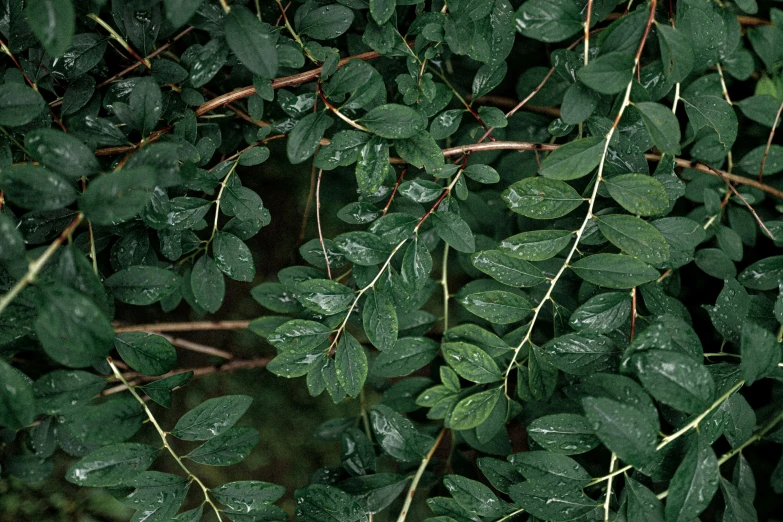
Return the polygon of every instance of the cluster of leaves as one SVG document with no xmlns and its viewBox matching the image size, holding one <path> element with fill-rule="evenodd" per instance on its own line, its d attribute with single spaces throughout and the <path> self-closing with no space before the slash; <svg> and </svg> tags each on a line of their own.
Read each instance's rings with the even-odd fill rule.
<svg viewBox="0 0 783 522">
<path fill-rule="evenodd" d="M 305 377 L 310 395 L 360 402 L 360 415 L 324 423 L 316 436 L 340 445 L 341 465 L 320 469 L 295 494 L 297 520 L 361 522 L 384 516 L 405 520 L 419 486 L 437 485 L 427 502 L 434 522 L 610 520 L 626 521 L 756 520 L 754 471 L 745 457 L 754 442 L 783 444 L 780 331 L 783 320 L 782 192 L 783 148 L 772 141 L 783 107 L 783 11 L 752 0 L 647 2 L 604 0 L 308 0 L 304 2 L 201 0 L 1 0 L 0 129 L 0 458 L 3 473 L 33 483 L 52 474 L 57 447 L 74 458 L 65 478 L 82 487 L 103 487 L 136 512 L 133 520 L 194 522 L 211 516 L 242 522 L 288 519 L 276 503 L 286 492 L 268 481 L 244 480 L 208 487 L 186 463 L 224 466 L 242 462 L 260 441 L 256 429 L 234 425 L 250 405 L 244 394 L 212 398 L 183 414 L 170 432 L 160 427 L 153 410 L 172 407 L 171 392 L 191 380 L 193 372 L 177 372 L 177 353 L 167 337 L 130 326 L 114 331 L 126 305 L 155 306 L 165 314 L 183 306 L 206 318 L 222 309 L 227 278 L 251 283 L 263 256 L 246 244 L 273 219 L 258 193 L 242 184 L 276 149 L 291 165 L 307 164 L 319 182 L 340 184 L 356 198 L 333 216 L 318 215 L 318 234 L 299 248 L 302 262 L 247 290 L 269 312 L 247 326 L 274 355 L 266 369 L 284 378 Z M 783 494 L 782 459 L 773 470 L 754 470 L 777 495 Z M 162 452 L 177 462 L 182 475 L 149 470 Z M 130 442 L 146 422 L 163 446 Z M 504 114 L 502 94 L 515 88 L 521 102 Z M 321 219 L 344 231 L 332 238 L 321 236 Z M 177 440 L 204 442 L 182 455 Z"/>
</svg>

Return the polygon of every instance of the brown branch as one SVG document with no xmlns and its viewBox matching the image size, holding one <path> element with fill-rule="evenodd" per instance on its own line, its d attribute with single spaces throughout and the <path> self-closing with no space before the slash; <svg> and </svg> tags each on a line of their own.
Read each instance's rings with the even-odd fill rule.
<svg viewBox="0 0 783 522">
<path fill-rule="evenodd" d="M 187 331 L 224 330 L 240 330 L 247 329 L 250 322 L 249 320 L 234 320 L 230 321 L 208 321 L 158 323 L 133 325 L 115 326 L 115 333 L 138 331 L 141 332 L 164 332 Z"/>
<path fill-rule="evenodd" d="M 397 179 L 390 196 L 388 201 L 383 210 L 382 214 L 384 217 L 387 213 L 397 192 L 399 186 L 402 181 L 407 169 L 408 168 L 403 168 Z"/>
<path fill-rule="evenodd" d="M 140 374 L 133 372 L 128 372 L 122 375 L 128 380 L 134 379 L 136 384 L 151 381 L 186 372 L 192 371 L 195 378 L 218 373 L 231 373 L 236 371 L 263 368 L 271 361 L 271 357 L 261 357 L 244 360 L 235 360 L 221 364 L 173 371 L 163 375 L 154 377 Z M 123 384 L 104 390 L 101 394 L 105 396 L 127 390 L 126 386 Z"/>
<path fill-rule="evenodd" d="M 185 339 L 177 338 L 166 335 L 161 335 L 164 337 L 173 345 L 180 348 L 195 352 L 219 357 L 226 360 L 230 360 L 234 358 L 233 354 L 210 346 L 190 341 Z"/>
<path fill-rule="evenodd" d="M 737 19 L 742 26 L 753 26 L 772 25 L 772 22 L 770 21 L 755 17 L 747 16 L 736 16 Z M 614 12 L 609 14 L 604 20 L 609 21 L 613 21 L 623 17 L 625 13 Z"/>
<path fill-rule="evenodd" d="M 761 182 L 763 175 L 768 154 L 770 150 L 771 146 L 775 133 L 776 128 L 781 115 L 781 111 L 783 111 L 783 103 L 781 103 L 775 117 L 772 128 L 769 135 L 764 154 L 761 162 L 760 169 L 758 177 L 758 181 Z"/>
</svg>

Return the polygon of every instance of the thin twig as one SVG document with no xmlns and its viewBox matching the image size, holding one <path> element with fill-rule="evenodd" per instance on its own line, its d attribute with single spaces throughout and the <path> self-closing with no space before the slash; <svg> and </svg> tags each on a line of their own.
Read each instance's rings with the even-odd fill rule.
<svg viewBox="0 0 783 522">
<path fill-rule="evenodd" d="M 115 333 L 136 331 L 145 332 L 163 332 L 186 331 L 223 330 L 240 330 L 247 329 L 250 322 L 249 320 L 233 320 L 231 321 L 207 321 L 185 322 L 174 322 L 115 326 Z"/>
<path fill-rule="evenodd" d="M 771 146 L 780 117 L 783 110 L 783 101 L 779 107 L 774 120 L 772 128 L 769 135 L 764 154 L 763 155 L 761 163 L 758 177 L 758 181 L 761 182 L 764 173 L 765 165 Z"/>
<path fill-rule="evenodd" d="M 187 340 L 166 335 L 163 335 L 171 344 L 177 347 L 194 352 L 215 356 L 227 360 L 231 360 L 235 357 L 231 353 L 206 345 Z"/>
<path fill-rule="evenodd" d="M 78 213 L 74 219 L 36 260 L 30 263 L 27 272 L 0 300 L 0 315 L 9 306 L 14 299 L 27 285 L 35 280 L 38 274 L 55 252 L 83 220 L 84 214 Z"/>
<path fill-rule="evenodd" d="M 400 173 L 394 185 L 390 196 L 382 212 L 383 217 L 387 214 L 390 207 L 397 192 L 399 186 L 402 181 L 407 169 L 408 168 L 403 168 Z"/>
<path fill-rule="evenodd" d="M 304 240 L 304 239 L 309 218 L 310 207 L 311 207 L 315 192 L 316 180 L 317 176 L 316 172 L 317 170 L 314 163 L 311 168 L 311 173 L 309 190 L 303 215 L 298 242 L 300 245 Z"/>
<path fill-rule="evenodd" d="M 404 504 L 397 520 L 397 522 L 405 522 L 407 516 L 419 482 L 426 468 L 444 437 L 447 428 L 443 428 L 439 434 L 435 442 L 428 453 L 423 459 L 411 483 L 408 493 L 406 494 Z"/>
<path fill-rule="evenodd" d="M 323 169 L 319 169 L 317 178 L 316 193 L 316 217 L 319 240 L 323 253 L 329 279 L 332 279 L 330 263 L 328 254 L 326 248 L 322 231 L 320 213 L 321 208 L 320 197 L 320 188 Z"/>
</svg>

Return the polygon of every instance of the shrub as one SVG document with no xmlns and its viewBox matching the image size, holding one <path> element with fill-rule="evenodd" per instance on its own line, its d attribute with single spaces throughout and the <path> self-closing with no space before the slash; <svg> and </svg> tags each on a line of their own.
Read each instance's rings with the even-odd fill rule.
<svg viewBox="0 0 783 522">
<path fill-rule="evenodd" d="M 54 473 L 54 484 L 106 489 L 142 521 L 286 521 L 286 501 L 299 521 L 497 522 L 513 520 L 750 521 L 772 517 L 783 493 L 783 397 L 780 338 L 783 333 L 783 206 L 783 149 L 774 140 L 783 107 L 783 11 L 756 0 L 712 1 L 518 0 L 254 0 L 7 0 L 0 5 L 3 53 L 0 89 L 0 403 L 0 463 L 5 481 L 37 483 Z M 234 476 L 229 483 L 211 483 L 206 466 L 235 465 L 260 448 L 257 418 L 235 425 L 263 390 L 253 379 L 225 394 L 214 390 L 186 408 L 171 395 L 201 375 L 239 370 L 268 371 L 342 404 L 357 415 L 327 420 L 316 433 L 339 454 L 339 466 L 321 468 L 291 492 L 263 476 Z M 300 233 L 297 220 L 270 231 L 276 219 L 259 180 L 280 171 L 280 207 L 303 216 L 301 248 L 275 276 L 271 274 L 286 239 Z M 238 358 L 229 344 L 215 348 L 168 336 L 168 332 L 249 329 L 256 337 L 257 358 Z M 178 350 L 190 349 L 213 363 L 189 372 L 178 361 Z M 307 201 L 294 181 L 311 175 Z M 257 304 L 228 307 L 248 294 Z"/>
</svg>

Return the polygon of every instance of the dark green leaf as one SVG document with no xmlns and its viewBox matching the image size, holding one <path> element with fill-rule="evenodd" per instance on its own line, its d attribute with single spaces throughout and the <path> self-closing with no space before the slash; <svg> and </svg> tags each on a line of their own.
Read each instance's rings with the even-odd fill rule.
<svg viewBox="0 0 783 522">
<path fill-rule="evenodd" d="M 263 23 L 252 13 L 242 6 L 234 6 L 224 19 L 224 28 L 226 40 L 231 50 L 243 64 L 255 74 L 270 79 L 276 76 L 278 68 L 278 54 L 275 45 L 276 38 L 272 29 L 269 25 Z"/>
<path fill-rule="evenodd" d="M 201 464 L 216 466 L 227 466 L 242 462 L 259 442 L 260 436 L 257 430 L 247 427 L 232 427 L 220 435 L 208 441 L 187 454 L 186 457 Z"/>
<path fill-rule="evenodd" d="M 209 440 L 225 432 L 234 425 L 250 406 L 253 398 L 243 395 L 229 395 L 207 400 L 181 417 L 171 432 L 173 436 L 183 440 Z"/>
<path fill-rule="evenodd" d="M 553 219 L 567 215 L 585 201 L 571 186 L 561 181 L 538 177 L 531 177 L 513 184 L 501 195 L 511 210 L 530 218 L 537 219 Z"/>
<path fill-rule="evenodd" d="M 591 283 L 609 288 L 625 289 L 634 287 L 656 279 L 659 275 L 655 269 L 644 263 L 632 257 L 620 254 L 595 254 L 586 257 L 570 265 L 579 277 Z"/>
<path fill-rule="evenodd" d="M 145 375 L 157 376 L 168 372 L 176 365 L 177 359 L 176 351 L 169 341 L 162 336 L 143 332 L 126 332 L 117 334 L 114 342 L 115 348 L 126 363 L 132 368 Z"/>
<path fill-rule="evenodd" d="M 580 178 L 588 174 L 599 165 L 605 146 L 605 140 L 600 137 L 589 137 L 567 143 L 554 151 L 541 162 L 540 174 L 547 178 L 555 180 L 571 180 Z M 555 185 L 558 189 L 561 185 Z M 545 196 L 539 193 L 539 197 Z"/>
</svg>

